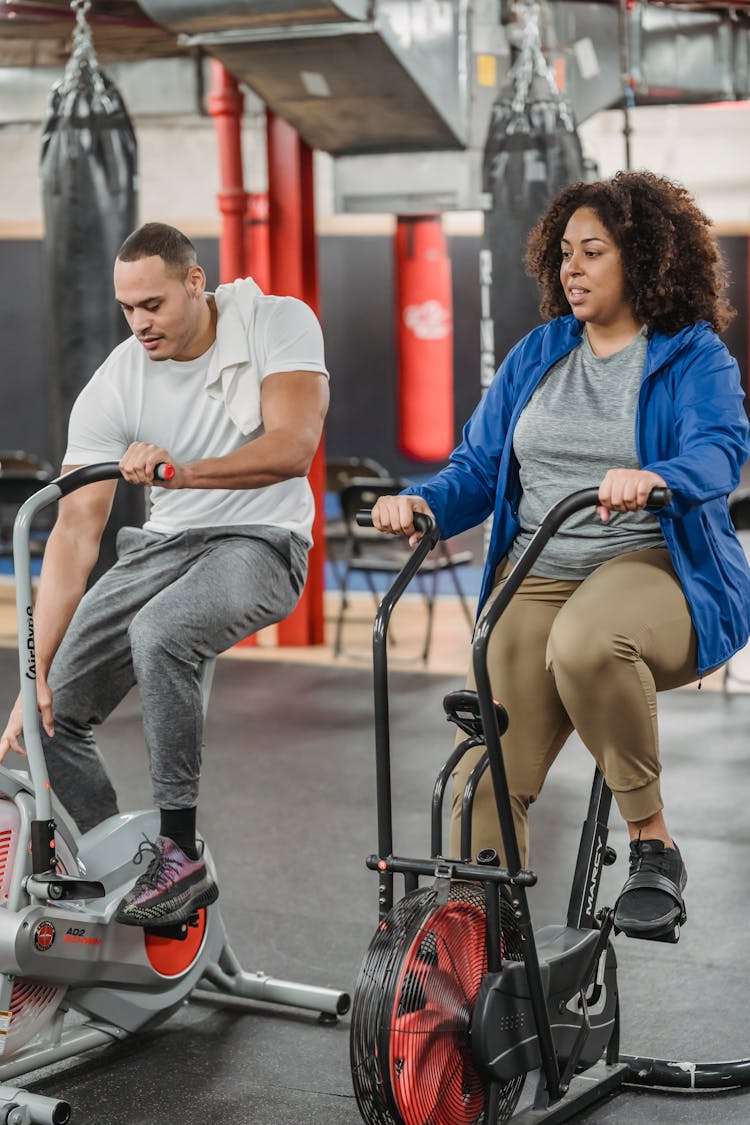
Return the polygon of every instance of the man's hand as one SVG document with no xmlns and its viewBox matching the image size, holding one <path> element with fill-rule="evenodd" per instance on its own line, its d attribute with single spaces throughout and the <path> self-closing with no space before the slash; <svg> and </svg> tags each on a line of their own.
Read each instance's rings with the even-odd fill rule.
<svg viewBox="0 0 750 1125">
<path fill-rule="evenodd" d="M 180 467 L 174 464 L 168 451 L 162 447 L 144 442 L 135 442 L 130 445 L 121 460 L 119 466 L 124 479 L 131 483 L 156 486 L 168 488 L 178 488 L 183 486 Z M 163 480 L 153 477 L 157 465 L 164 462 L 172 463 L 175 470 L 175 476 L 169 480 Z"/>
<path fill-rule="evenodd" d="M 0 737 L 0 761 L 2 761 L 7 753 L 11 749 L 24 756 L 25 751 L 19 740 L 23 728 L 21 695 L 16 700 L 8 719 L 5 729 Z M 37 703 L 45 731 L 50 736 L 54 736 L 53 702 L 52 693 L 45 679 L 37 678 Z"/>
<path fill-rule="evenodd" d="M 637 511 L 644 508 L 653 489 L 659 487 L 667 487 L 666 483 L 660 475 L 646 470 L 634 469 L 609 469 L 599 488 L 599 505 L 595 510 L 604 522 L 609 522 L 611 512 Z"/>
<path fill-rule="evenodd" d="M 372 510 L 373 525 L 380 531 L 397 535 L 409 535 L 409 546 L 414 546 L 422 537 L 422 533 L 417 531 L 414 526 L 413 517 L 415 512 L 423 513 L 434 519 L 434 515 L 425 500 L 418 496 L 406 495 L 380 497 Z"/>
</svg>

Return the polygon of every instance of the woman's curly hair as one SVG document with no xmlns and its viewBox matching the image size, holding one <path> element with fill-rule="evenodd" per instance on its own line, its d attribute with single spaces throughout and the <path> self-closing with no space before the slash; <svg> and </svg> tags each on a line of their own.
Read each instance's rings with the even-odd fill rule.
<svg viewBox="0 0 750 1125">
<path fill-rule="evenodd" d="M 540 312 L 547 320 L 571 312 L 560 280 L 561 240 L 571 215 L 582 206 L 593 210 L 614 240 L 620 250 L 625 279 L 625 293 L 635 317 L 647 326 L 649 335 L 658 330 L 670 335 L 700 320 L 707 321 L 720 333 L 736 314 L 724 293 L 729 279 L 708 217 L 699 209 L 685 188 L 650 172 L 619 172 L 609 180 L 592 183 L 575 183 L 560 191 L 529 236 L 525 264 L 541 288 Z"/>
</svg>

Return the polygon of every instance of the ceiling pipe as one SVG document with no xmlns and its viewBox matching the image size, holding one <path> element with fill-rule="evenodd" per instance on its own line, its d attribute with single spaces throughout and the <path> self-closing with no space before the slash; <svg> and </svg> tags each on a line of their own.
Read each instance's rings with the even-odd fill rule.
<svg viewBox="0 0 750 1125">
<path fill-rule="evenodd" d="M 220 241 L 220 283 L 228 283 L 245 276 L 245 216 L 247 208 L 247 194 L 244 187 L 242 159 L 241 128 L 244 100 L 236 80 L 219 61 L 211 60 L 212 87 L 207 100 L 209 113 L 213 117 L 217 136 L 221 186 L 217 198 L 222 217 L 222 227 Z"/>
</svg>

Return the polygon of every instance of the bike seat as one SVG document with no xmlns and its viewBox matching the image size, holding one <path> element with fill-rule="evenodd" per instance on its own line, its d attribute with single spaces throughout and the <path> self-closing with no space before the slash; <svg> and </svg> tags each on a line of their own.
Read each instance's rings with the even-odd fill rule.
<svg viewBox="0 0 750 1125">
<path fill-rule="evenodd" d="M 476 691 L 462 689 L 447 693 L 443 700 L 443 706 L 448 720 L 454 723 L 469 736 L 483 739 L 483 729 L 478 697 Z M 501 703 L 493 701 L 500 737 L 507 731 L 509 723 L 507 712 Z"/>
</svg>

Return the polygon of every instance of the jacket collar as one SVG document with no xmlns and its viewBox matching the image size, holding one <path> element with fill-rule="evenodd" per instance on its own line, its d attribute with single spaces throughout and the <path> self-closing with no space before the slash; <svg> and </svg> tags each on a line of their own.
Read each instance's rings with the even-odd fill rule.
<svg viewBox="0 0 750 1125">
<path fill-rule="evenodd" d="M 676 358 L 678 354 L 686 348 L 693 345 L 697 337 L 708 331 L 714 331 L 706 321 L 700 321 L 682 329 L 672 336 L 657 331 L 648 340 L 647 360 L 644 377 L 649 376 Z"/>
<path fill-rule="evenodd" d="M 644 372 L 644 377 L 651 375 L 671 361 L 684 349 L 693 344 L 697 336 L 713 329 L 706 321 L 699 321 L 680 330 L 672 336 L 656 331 L 648 340 L 646 366 Z M 583 322 L 576 319 L 574 315 L 570 314 L 549 322 L 542 342 L 541 359 L 544 365 L 548 367 L 567 354 L 582 341 Z"/>
</svg>

